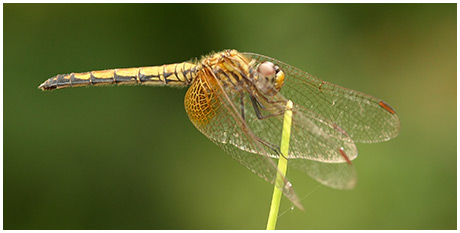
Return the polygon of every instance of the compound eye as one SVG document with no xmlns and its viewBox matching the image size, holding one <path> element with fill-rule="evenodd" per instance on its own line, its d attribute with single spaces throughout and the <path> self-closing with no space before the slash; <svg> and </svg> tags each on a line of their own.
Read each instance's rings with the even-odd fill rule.
<svg viewBox="0 0 460 233">
<path fill-rule="evenodd" d="M 276 72 L 275 84 L 275 88 L 279 91 L 283 85 L 284 84 L 285 76 L 284 72 L 282 70 L 278 69 Z"/>
<path fill-rule="evenodd" d="M 273 63 L 269 62 L 264 62 L 258 66 L 258 71 L 262 76 L 267 77 L 272 77 L 276 74 L 275 65 Z"/>
</svg>

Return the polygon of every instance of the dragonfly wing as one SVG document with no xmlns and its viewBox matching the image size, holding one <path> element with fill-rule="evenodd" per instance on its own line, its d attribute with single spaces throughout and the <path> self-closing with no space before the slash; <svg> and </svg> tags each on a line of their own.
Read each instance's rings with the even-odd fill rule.
<svg viewBox="0 0 460 233">
<path fill-rule="evenodd" d="M 303 172 L 322 184 L 337 189 L 350 189 L 355 186 L 357 178 L 355 170 L 350 161 L 357 157 L 357 149 L 354 143 L 344 130 L 328 120 L 323 118 L 315 113 L 295 104 L 293 110 L 290 142 L 288 156 L 288 166 Z M 246 121 L 248 126 L 254 133 L 258 137 L 267 142 L 277 145 L 280 141 L 280 137 L 282 129 L 282 115 L 259 119 L 256 116 L 253 109 L 248 107 L 245 111 Z M 266 115 L 276 115 L 280 110 L 284 109 L 285 98 L 281 95 L 271 96 L 275 101 L 270 108 L 263 111 Z M 251 106 L 246 103 L 245 106 Z"/>
<path fill-rule="evenodd" d="M 353 166 L 347 163 L 325 163 L 311 160 L 303 159 L 290 159 L 288 163 L 290 167 L 303 172 L 307 174 L 314 179 L 320 183 L 326 186 L 337 189 L 351 189 L 355 187 L 357 181 L 357 177 L 356 172 Z"/>
<path fill-rule="evenodd" d="M 313 112 L 306 109 L 300 105 L 295 104 L 294 107 L 293 127 L 291 131 L 291 140 L 289 158 L 296 159 L 306 159 L 326 163 L 340 163 L 349 162 L 357 157 L 358 153 L 355 143 L 345 131 L 332 122 Z M 278 98 L 283 98 L 280 94 Z"/>
<path fill-rule="evenodd" d="M 326 82 L 304 71 L 272 58 L 262 55 L 251 53 L 244 53 L 245 55 L 254 59 L 260 63 L 265 61 L 269 61 L 279 66 L 285 72 L 286 76 L 284 84 L 281 90 L 281 94 L 286 98 L 291 100 L 296 103 L 305 107 L 302 110 L 308 109 L 335 123 L 346 131 L 351 138 L 356 142 L 371 143 L 385 141 L 395 137 L 399 132 L 400 124 L 398 116 L 390 106 L 381 100 L 366 94 Z"/>
<path fill-rule="evenodd" d="M 357 155 L 357 149 L 353 141 L 344 130 L 327 119 L 294 103 L 292 120 L 290 146 L 287 158 L 291 159 L 296 158 L 313 160 L 328 163 L 344 163 L 354 159 Z M 242 95 L 232 95 L 227 92 L 231 106 L 236 106 L 232 113 L 244 123 L 244 127 L 251 133 L 252 137 L 250 141 L 246 140 L 239 140 L 232 135 L 226 134 L 223 138 L 220 134 L 215 140 L 221 140 L 226 137 L 225 141 L 241 150 L 245 150 L 252 153 L 261 153 L 273 158 L 278 158 L 278 145 L 280 144 L 283 124 L 283 116 L 287 101 L 281 94 L 266 97 L 273 101 L 258 109 L 263 119 L 258 118 L 254 105 L 251 101 L 251 96 L 246 92 Z M 258 141 L 265 147 L 255 147 L 250 145 L 251 141 Z"/>
<path fill-rule="evenodd" d="M 234 159 L 265 180 L 275 185 L 282 190 L 284 195 L 294 203 L 299 208 L 303 208 L 300 201 L 286 177 L 282 176 L 282 184 L 276 182 L 276 176 L 279 172 L 273 159 L 275 152 L 261 142 L 251 130 L 243 119 L 240 111 L 241 99 L 239 94 L 227 92 L 220 81 L 214 78 L 208 79 L 213 73 L 204 69 L 203 73 L 199 73 L 194 82 L 187 92 L 185 102 L 187 113 L 197 129 L 226 152 Z M 195 116 L 196 112 L 206 112 L 202 117 L 208 118 L 204 122 L 200 122 L 197 116 Z M 207 104 L 203 97 L 204 92 L 209 98 Z"/>
<path fill-rule="evenodd" d="M 271 116 L 262 119 L 258 118 L 250 95 L 246 92 L 235 92 L 231 90 L 226 90 L 218 79 L 211 81 L 203 77 L 213 75 L 210 71 L 208 75 L 200 74 L 187 92 L 186 100 L 186 107 L 188 115 L 197 128 L 206 136 L 218 145 L 232 157 L 250 170 L 271 183 L 274 183 L 277 172 L 276 166 L 271 158 L 278 158 L 279 154 L 278 146 L 281 140 L 283 121 L 283 116 L 286 100 L 282 95 L 271 96 L 275 102 L 260 110 L 262 115 Z M 317 168 L 306 173 L 316 180 L 334 188 L 347 188 L 355 179 L 353 175 L 344 176 L 350 179 L 337 179 L 333 184 L 331 172 L 335 169 L 329 169 L 330 173 L 324 172 L 328 165 L 322 165 L 318 162 L 339 163 L 348 162 L 356 157 L 357 153 L 356 147 L 350 137 L 342 130 L 327 119 L 323 119 L 312 111 L 301 110 L 301 106 L 294 104 L 289 153 L 287 157 L 292 160 L 299 161 L 295 167 L 306 172 L 308 167 Z M 199 98 L 204 95 L 199 90 L 210 89 L 205 92 L 211 92 L 209 99 L 214 101 L 208 102 L 201 100 L 197 100 L 192 103 L 187 101 Z M 197 109 L 207 109 L 210 105 L 212 110 L 198 111 L 207 113 L 197 117 L 193 112 L 202 102 L 207 103 Z M 284 187 L 284 194 L 294 200 L 298 199 L 294 193 Z M 343 170 L 354 174 L 350 164 L 344 165 L 329 165 L 329 167 L 351 167 Z M 303 162 L 299 160 L 313 160 L 317 162 Z M 203 122 L 198 121 L 203 118 L 210 119 Z M 289 187 L 287 179 L 284 186 Z"/>
</svg>

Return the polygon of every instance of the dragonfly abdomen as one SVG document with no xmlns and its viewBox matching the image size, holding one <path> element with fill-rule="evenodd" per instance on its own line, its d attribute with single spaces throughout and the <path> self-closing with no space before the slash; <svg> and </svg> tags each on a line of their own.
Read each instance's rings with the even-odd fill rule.
<svg viewBox="0 0 460 233">
<path fill-rule="evenodd" d="M 49 90 L 80 86 L 97 85 L 108 85 L 112 84 L 125 85 L 135 84 L 148 85 L 188 85 L 193 81 L 196 76 L 196 72 L 197 68 L 196 64 L 188 62 L 179 63 L 160 66 L 133 68 L 114 69 L 79 73 L 61 74 L 53 77 L 47 80 L 39 86 L 40 89 L 45 90 Z"/>
</svg>

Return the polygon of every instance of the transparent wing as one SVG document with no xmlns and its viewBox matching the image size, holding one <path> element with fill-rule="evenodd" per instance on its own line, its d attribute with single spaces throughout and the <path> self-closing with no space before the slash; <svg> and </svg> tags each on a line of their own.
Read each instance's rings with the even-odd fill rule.
<svg viewBox="0 0 460 233">
<path fill-rule="evenodd" d="M 186 112 L 194 124 L 203 134 L 229 154 L 234 159 L 265 180 L 276 185 L 282 190 L 284 195 L 294 203 L 298 208 L 303 209 L 299 199 L 288 180 L 283 176 L 283 185 L 275 182 L 278 171 L 277 167 L 273 160 L 268 155 L 275 157 L 276 152 L 273 151 L 267 152 L 272 149 L 263 145 L 250 129 L 242 118 L 240 110 L 241 101 L 240 95 L 235 93 L 226 92 L 219 80 L 212 78 L 213 74 L 205 70 L 199 74 L 194 82 L 187 92 L 185 101 L 186 109 L 192 109 Z M 198 117 L 192 112 L 194 107 L 203 110 L 206 114 Z M 205 118 L 205 122 L 199 120 Z M 208 98 L 203 98 L 204 94 Z M 281 131 L 276 134 L 280 135 Z"/>
<path fill-rule="evenodd" d="M 355 170 L 350 161 L 357 157 L 357 150 L 355 145 L 349 136 L 339 127 L 326 119 L 321 118 L 313 112 L 303 109 L 298 105 L 294 105 L 292 120 L 291 136 L 288 157 L 288 166 L 294 168 L 303 172 L 322 184 L 337 189 L 352 189 L 356 184 L 357 177 Z M 262 119 L 258 119 L 251 104 L 246 100 L 244 106 L 245 106 L 244 115 L 248 126 L 254 133 L 259 138 L 271 145 L 278 145 L 280 142 L 283 115 L 278 113 L 283 112 L 286 100 L 282 95 L 271 96 L 274 101 L 270 107 L 262 111 L 265 116 L 270 115 L 273 116 Z M 244 141 L 239 142 L 240 149 L 246 148 Z M 277 153 L 272 153 L 268 155 L 277 158 Z"/>
<path fill-rule="evenodd" d="M 297 108 L 301 111 L 315 111 L 321 118 L 330 120 L 345 130 L 352 139 L 356 142 L 371 143 L 385 141 L 395 137 L 399 132 L 400 125 L 398 116 L 390 106 L 381 100 L 363 93 L 338 86 L 324 81 L 304 71 L 272 58 L 262 55 L 251 53 L 243 53 L 247 56 L 256 60 L 260 63 L 266 61 L 270 61 L 279 66 L 285 72 L 286 76 L 284 84 L 281 90 L 281 95 L 297 104 L 302 106 L 302 108 Z"/>
<path fill-rule="evenodd" d="M 354 168 L 351 164 L 345 163 L 325 163 L 311 160 L 303 159 L 290 159 L 288 162 L 289 167 L 303 172 L 307 174 L 314 179 L 320 183 L 326 186 L 337 189 L 350 189 L 354 188 L 357 182 L 357 176 L 356 172 Z"/>
<path fill-rule="evenodd" d="M 199 75 L 187 94 L 201 92 L 194 89 L 211 89 L 213 95 L 209 98 L 215 101 L 211 103 L 206 103 L 202 109 L 212 106 L 212 113 L 197 117 L 188 112 L 190 118 L 197 128 L 205 135 L 218 145 L 232 157 L 252 171 L 272 184 L 277 171 L 276 166 L 269 158 L 278 158 L 278 146 L 281 140 L 282 122 L 286 101 L 282 95 L 270 96 L 272 102 L 261 109 L 263 115 L 268 117 L 261 119 L 257 117 L 254 106 L 248 93 L 233 92 L 224 88 L 220 81 L 216 78 L 217 86 Z M 355 174 L 352 166 L 346 163 L 341 165 L 334 163 L 343 163 L 355 158 L 357 154 L 356 148 L 350 137 L 336 125 L 326 119 L 322 118 L 312 111 L 298 111 L 302 107 L 294 104 L 290 146 L 288 158 L 297 162 L 293 163 L 294 167 L 304 171 L 319 182 L 334 188 L 347 189 L 353 187 L 356 180 Z M 198 105 L 194 103 L 187 103 L 187 99 L 197 99 L 186 95 L 186 105 Z M 208 122 L 200 123 L 195 119 L 209 118 Z M 285 196 L 297 197 L 287 189 Z M 303 161 L 307 159 L 318 162 Z M 324 164 L 320 162 L 326 162 L 331 164 Z M 204 76 L 213 74 L 210 72 Z M 285 185 L 289 186 L 287 180 Z M 287 162 L 290 167 L 291 162 Z"/>
</svg>

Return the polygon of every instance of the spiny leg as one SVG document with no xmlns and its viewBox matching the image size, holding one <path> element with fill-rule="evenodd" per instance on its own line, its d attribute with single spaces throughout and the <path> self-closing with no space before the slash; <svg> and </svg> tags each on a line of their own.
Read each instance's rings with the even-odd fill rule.
<svg viewBox="0 0 460 233">
<path fill-rule="evenodd" d="M 243 121 L 247 121 L 245 119 L 244 102 L 244 95 L 245 94 L 241 93 L 240 98 L 240 102 L 241 114 Z"/>
<path fill-rule="evenodd" d="M 266 110 L 268 109 L 255 97 L 251 95 L 250 98 L 255 112 L 258 119 L 261 120 L 272 117 L 279 116 L 284 114 L 284 110 L 278 110 L 280 111 L 272 114 L 269 114 L 265 116 L 262 115 L 261 110 L 261 109 Z M 281 102 L 280 100 L 279 102 Z"/>
<path fill-rule="evenodd" d="M 251 102 L 253 106 L 255 112 L 258 119 L 261 120 L 274 116 L 276 116 L 284 114 L 284 112 L 278 114 L 278 113 L 265 116 L 262 115 L 260 109 L 264 109 L 263 105 L 257 100 L 254 96 L 250 95 Z M 288 159 L 287 156 L 283 155 L 281 152 L 279 147 L 260 138 L 259 139 L 256 135 L 256 139 L 261 143 L 275 152 L 278 156 L 282 156 L 287 159 Z M 243 118 L 244 120 L 244 115 Z"/>
</svg>

